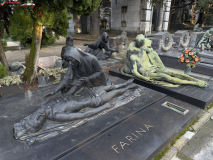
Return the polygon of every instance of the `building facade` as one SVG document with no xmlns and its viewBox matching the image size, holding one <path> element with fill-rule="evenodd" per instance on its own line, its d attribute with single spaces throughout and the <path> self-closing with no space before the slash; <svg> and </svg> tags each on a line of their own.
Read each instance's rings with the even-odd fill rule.
<svg viewBox="0 0 213 160">
<path fill-rule="evenodd" d="M 170 13 L 171 0 L 165 0 L 164 4 L 165 4 L 163 8 L 153 9 L 153 8 L 150 3 L 145 0 L 111 0 L 111 29 L 119 31 L 120 30 L 125 31 L 129 34 L 137 34 L 141 33 L 147 35 L 147 34 L 151 34 L 152 31 L 166 31 L 168 30 L 168 26 Z"/>
</svg>

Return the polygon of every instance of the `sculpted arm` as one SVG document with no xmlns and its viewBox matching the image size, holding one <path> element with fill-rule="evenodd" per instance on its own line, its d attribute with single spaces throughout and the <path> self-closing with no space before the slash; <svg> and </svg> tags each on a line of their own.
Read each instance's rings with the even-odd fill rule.
<svg viewBox="0 0 213 160">
<path fill-rule="evenodd" d="M 101 39 L 99 38 L 101 37 L 99 37 L 96 42 L 89 44 L 88 45 L 89 48 L 94 49 L 98 48 L 100 44 Z"/>
<path fill-rule="evenodd" d="M 137 77 L 143 80 L 150 81 L 151 81 L 150 78 L 142 75 L 138 72 L 137 61 L 136 57 L 132 56 L 130 58 L 132 66 L 133 66 L 132 73 Z"/>
<path fill-rule="evenodd" d="M 95 56 L 92 60 L 92 66 L 91 66 L 95 72 L 88 77 L 87 76 L 87 81 L 93 81 L 94 79 L 98 79 L 105 76 L 104 71 L 100 65 L 96 57 Z"/>
</svg>

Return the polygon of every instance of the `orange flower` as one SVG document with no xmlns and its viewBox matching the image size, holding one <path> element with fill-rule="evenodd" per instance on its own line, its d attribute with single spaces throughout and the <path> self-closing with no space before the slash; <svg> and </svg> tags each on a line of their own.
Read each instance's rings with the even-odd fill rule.
<svg viewBox="0 0 213 160">
<path fill-rule="evenodd" d="M 185 54 L 189 54 L 187 53 L 191 50 L 187 50 L 186 49 Z"/>
<path fill-rule="evenodd" d="M 180 59 L 182 63 L 184 61 L 184 57 L 182 57 Z"/>
<path fill-rule="evenodd" d="M 183 54 L 180 56 L 183 57 Z"/>
<path fill-rule="evenodd" d="M 184 62 L 184 60 L 181 60 L 181 62 Z"/>
<path fill-rule="evenodd" d="M 187 63 L 191 60 L 188 59 L 186 59 L 186 63 Z"/>
<path fill-rule="evenodd" d="M 194 58 L 195 58 L 195 56 L 191 56 Z"/>
<path fill-rule="evenodd" d="M 195 66 L 197 63 L 198 62 L 192 61 L 192 62 Z"/>
<path fill-rule="evenodd" d="M 190 52 L 189 55 L 193 55 L 193 52 Z"/>
<path fill-rule="evenodd" d="M 199 59 L 200 58 L 195 58 L 196 63 Z"/>
</svg>

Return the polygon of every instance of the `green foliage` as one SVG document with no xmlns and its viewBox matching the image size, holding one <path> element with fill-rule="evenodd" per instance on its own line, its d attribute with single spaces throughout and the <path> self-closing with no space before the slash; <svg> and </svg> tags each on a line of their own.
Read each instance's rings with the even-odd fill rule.
<svg viewBox="0 0 213 160">
<path fill-rule="evenodd" d="M 102 1 L 98 0 L 73 0 L 73 7 L 69 8 L 68 8 L 70 12 L 76 15 L 89 14 L 93 13 L 97 8 L 98 7 L 100 6 L 100 2 Z"/>
<path fill-rule="evenodd" d="M 3 64 L 0 64 L 0 79 L 6 77 L 7 76 L 7 72 L 6 69 Z"/>
<path fill-rule="evenodd" d="M 161 160 L 161 159 L 170 148 L 169 147 L 165 147 L 158 155 L 154 160 Z"/>
<path fill-rule="evenodd" d="M 55 82 L 54 80 L 53 84 L 56 84 L 60 82 L 61 78 L 61 74 L 58 73 L 65 73 L 67 71 L 67 67 L 66 69 L 57 68 L 53 68 L 55 69 L 40 70 L 36 75 L 37 77 L 42 76 L 47 76 L 49 80 L 49 76 L 51 76 L 55 77 Z"/>
<path fill-rule="evenodd" d="M 14 75 L 12 76 L 6 76 L 5 78 L 1 79 L 0 80 L 0 85 L 7 86 L 14 84 L 16 84 L 20 85 L 18 84 L 22 82 L 19 75 Z"/>
<path fill-rule="evenodd" d="M 11 38 L 14 40 L 20 41 L 20 44 L 26 47 L 30 47 L 31 41 L 32 43 L 33 27 L 33 20 L 30 14 L 29 15 L 29 10 L 33 10 L 32 9 L 24 8 L 20 6 L 17 5 L 15 8 L 13 16 L 10 18 L 11 26 L 9 27 L 9 31 L 11 35 Z"/>
<path fill-rule="evenodd" d="M 196 5 L 197 3 L 195 10 L 201 12 L 199 13 L 204 13 L 205 18 L 206 16 L 206 21 L 205 23 L 209 25 L 213 25 L 213 0 L 196 0 Z"/>
<path fill-rule="evenodd" d="M 24 8 L 20 6 L 16 6 L 14 12 L 13 16 L 11 18 L 11 25 L 9 31 L 11 35 L 13 40 L 20 41 L 21 45 L 27 48 L 31 46 L 33 34 L 33 29 L 35 22 L 39 25 L 45 26 L 42 35 L 42 40 L 41 44 L 46 46 L 50 44 L 55 42 L 56 39 L 59 39 L 59 36 L 67 36 L 67 30 L 69 27 L 68 19 L 69 20 L 72 18 L 68 12 L 79 15 L 84 14 L 91 14 L 100 4 L 100 0 L 59 0 L 55 1 L 49 0 L 34 0 L 35 6 L 41 6 L 42 8 L 43 17 L 39 19 L 39 16 L 35 14 L 35 8 L 29 7 Z"/>
</svg>

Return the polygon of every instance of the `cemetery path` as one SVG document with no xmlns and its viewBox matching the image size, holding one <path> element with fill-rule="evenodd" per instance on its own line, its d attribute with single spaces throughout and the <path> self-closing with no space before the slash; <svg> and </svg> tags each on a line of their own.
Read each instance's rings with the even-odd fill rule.
<svg viewBox="0 0 213 160">
<path fill-rule="evenodd" d="M 62 47 L 66 44 L 64 38 L 64 41 L 60 41 L 60 42 L 54 44 L 54 46 L 50 46 L 42 48 L 41 47 L 40 53 L 40 57 L 55 56 L 59 56 L 60 58 L 61 52 Z M 21 50 L 7 51 L 5 52 L 8 62 L 17 61 L 22 62 L 26 61 L 24 60 L 25 58 L 25 54 L 29 53 L 30 51 L 30 49 L 24 49 L 26 50 Z M 74 46 L 78 48 L 79 48 L 84 51 L 86 48 L 87 47 L 82 45 L 85 43 L 88 43 L 88 41 L 74 40 Z"/>
<path fill-rule="evenodd" d="M 188 157 L 188 159 L 195 160 L 212 160 L 213 158 L 213 124 L 213 120 L 210 119 L 202 128 L 189 142 L 181 151 L 179 157 L 179 158 L 183 159 L 183 157 Z"/>
<path fill-rule="evenodd" d="M 40 57 L 55 56 L 59 56 L 60 58 L 61 52 L 62 47 L 66 45 L 66 38 L 64 37 L 60 37 L 60 39 L 56 41 L 53 45 L 47 47 L 41 48 L 40 55 Z M 30 49 L 25 49 L 23 50 L 15 50 L 11 51 L 9 50 L 5 52 L 8 62 L 16 61 L 23 62 L 25 61 L 25 54 L 26 54 L 30 52 Z M 84 51 L 87 47 L 88 46 L 83 46 L 84 43 L 91 43 L 95 42 L 94 38 L 92 41 L 80 40 L 74 39 L 76 38 L 80 38 L 80 39 L 84 38 L 87 39 L 87 35 L 83 34 L 81 34 L 73 36 L 74 40 L 74 46 L 77 48 L 79 48 Z M 128 45 L 133 41 L 135 37 L 128 37 Z"/>
</svg>

